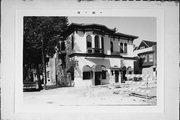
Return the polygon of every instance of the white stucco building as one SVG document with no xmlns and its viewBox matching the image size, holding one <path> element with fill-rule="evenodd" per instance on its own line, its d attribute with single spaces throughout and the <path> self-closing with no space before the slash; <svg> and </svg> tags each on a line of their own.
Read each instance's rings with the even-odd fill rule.
<svg viewBox="0 0 180 120">
<path fill-rule="evenodd" d="M 72 23 L 65 32 L 64 35 L 66 39 L 65 38 L 66 50 L 66 56 L 70 61 L 74 60 L 76 64 L 75 67 L 69 66 L 68 60 L 66 60 L 66 68 L 70 70 L 69 71 L 71 75 L 71 79 L 75 82 L 75 86 L 90 86 L 107 84 L 111 82 L 115 83 L 120 82 L 124 82 L 125 72 L 127 71 L 122 71 L 128 68 L 132 70 L 134 65 L 133 50 L 133 40 L 139 38 L 136 36 L 130 35 L 116 32 L 116 30 L 114 29 L 110 29 L 103 25 L 95 24 L 76 24 Z"/>
</svg>

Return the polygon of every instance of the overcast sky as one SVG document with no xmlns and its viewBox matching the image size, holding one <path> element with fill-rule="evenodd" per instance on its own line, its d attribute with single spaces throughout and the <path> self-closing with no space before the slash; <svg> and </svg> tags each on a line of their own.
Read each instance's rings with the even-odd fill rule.
<svg viewBox="0 0 180 120">
<path fill-rule="evenodd" d="M 94 17 L 90 16 L 92 17 L 68 17 L 69 21 L 69 23 L 86 23 L 90 24 L 92 23 L 101 24 L 107 26 L 107 27 L 112 29 L 116 27 L 118 32 L 134 35 L 140 37 L 134 41 L 134 44 L 137 46 L 142 40 L 155 41 L 156 41 L 156 18 L 150 17 Z"/>
</svg>

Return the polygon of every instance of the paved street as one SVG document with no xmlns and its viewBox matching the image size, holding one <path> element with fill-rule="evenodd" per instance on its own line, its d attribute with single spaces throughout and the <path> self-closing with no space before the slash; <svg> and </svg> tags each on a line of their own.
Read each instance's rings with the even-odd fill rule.
<svg viewBox="0 0 180 120">
<path fill-rule="evenodd" d="M 82 105 L 140 105 L 138 104 L 145 105 L 150 105 L 155 104 L 155 99 L 151 100 L 150 99 L 147 103 L 146 99 L 132 96 L 130 96 L 127 94 L 113 94 L 112 90 L 106 87 L 96 87 L 92 88 L 88 87 L 77 87 L 79 88 L 73 87 L 66 87 L 62 88 L 59 88 L 47 90 L 43 90 L 39 92 L 24 92 L 24 104 L 33 105 L 44 105 L 61 106 L 66 106 L 73 105 L 77 106 Z"/>
</svg>

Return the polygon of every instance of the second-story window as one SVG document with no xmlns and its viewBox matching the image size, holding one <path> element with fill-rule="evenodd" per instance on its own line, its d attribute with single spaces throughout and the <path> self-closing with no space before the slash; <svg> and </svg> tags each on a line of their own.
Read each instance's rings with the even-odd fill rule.
<svg viewBox="0 0 180 120">
<path fill-rule="evenodd" d="M 127 53 L 127 43 L 125 43 L 124 46 L 124 53 Z"/>
<path fill-rule="evenodd" d="M 95 48 L 99 48 L 100 47 L 99 44 L 99 38 L 96 34 L 95 39 Z"/>
<path fill-rule="evenodd" d="M 92 38 L 89 34 L 86 38 L 87 44 L 87 52 L 90 53 L 92 52 Z"/>
<path fill-rule="evenodd" d="M 120 53 L 123 53 L 123 43 L 120 43 Z"/>
<path fill-rule="evenodd" d="M 99 43 L 99 38 L 96 34 L 94 41 L 95 39 L 95 53 L 99 53 L 100 44 Z"/>
<path fill-rule="evenodd" d="M 110 48 L 112 54 L 113 52 L 113 42 L 111 41 L 110 44 Z"/>
</svg>

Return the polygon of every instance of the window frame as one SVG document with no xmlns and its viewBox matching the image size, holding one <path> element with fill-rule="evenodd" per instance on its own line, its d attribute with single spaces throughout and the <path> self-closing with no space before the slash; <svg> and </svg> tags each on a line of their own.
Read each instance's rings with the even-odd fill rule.
<svg viewBox="0 0 180 120">
<path fill-rule="evenodd" d="M 124 49 L 123 53 L 127 53 L 127 43 L 124 43 Z"/>
<path fill-rule="evenodd" d="M 88 80 L 92 79 L 92 71 L 83 71 L 82 76 L 82 80 Z M 86 74 L 88 73 L 88 76 L 83 74 L 87 73 Z M 85 76 L 87 77 L 84 77 Z"/>
<path fill-rule="evenodd" d="M 96 48 L 100 48 L 99 37 L 100 36 L 96 35 L 94 37 L 94 47 Z M 96 40 L 96 38 L 97 38 L 97 39 Z"/>
<path fill-rule="evenodd" d="M 120 53 L 124 53 L 123 44 L 121 41 L 120 46 Z"/>
<path fill-rule="evenodd" d="M 86 36 L 86 49 L 87 49 L 87 53 L 92 53 L 92 50 L 91 49 L 92 49 L 92 36 L 91 35 L 88 35 Z M 90 46 L 88 46 L 90 44 Z M 89 44 L 88 44 L 89 43 Z"/>
</svg>

